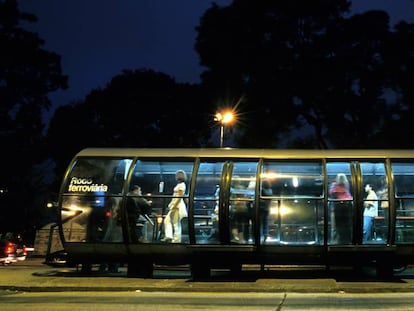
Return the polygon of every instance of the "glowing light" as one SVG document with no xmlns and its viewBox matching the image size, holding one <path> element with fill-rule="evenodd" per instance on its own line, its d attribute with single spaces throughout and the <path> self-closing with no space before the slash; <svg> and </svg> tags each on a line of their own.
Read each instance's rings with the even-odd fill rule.
<svg viewBox="0 0 414 311">
<path fill-rule="evenodd" d="M 291 208 L 287 207 L 288 206 L 281 205 L 279 211 L 280 216 L 284 216 L 290 214 L 291 214 L 292 211 Z"/>
<path fill-rule="evenodd" d="M 288 215 L 292 213 L 292 208 L 282 204 L 278 207 L 279 206 L 271 206 L 269 211 L 271 215 L 281 216 L 282 217 Z"/>
<path fill-rule="evenodd" d="M 78 206 L 74 204 L 66 208 L 63 208 L 61 213 L 67 215 L 72 216 L 80 212 L 82 213 L 84 210 Z"/>
<path fill-rule="evenodd" d="M 224 127 L 226 124 L 226 126 L 231 124 L 235 122 L 236 118 L 236 114 L 235 110 L 226 110 L 222 112 L 217 112 L 214 117 L 214 121 L 216 121 L 220 123 L 220 148 L 223 148 L 224 131 Z"/>
</svg>

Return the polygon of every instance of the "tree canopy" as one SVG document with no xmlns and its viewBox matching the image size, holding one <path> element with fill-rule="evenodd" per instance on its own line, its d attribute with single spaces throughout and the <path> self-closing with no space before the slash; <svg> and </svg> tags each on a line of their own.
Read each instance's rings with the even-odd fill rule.
<svg viewBox="0 0 414 311">
<path fill-rule="evenodd" d="M 236 0 L 228 7 L 213 6 L 202 16 L 195 47 L 199 54 L 201 64 L 207 68 L 203 74 L 203 82 L 216 94 L 231 92 L 246 95 L 245 109 L 249 119 L 238 140 L 239 144 L 254 147 L 277 146 L 292 130 L 302 128 L 301 134 L 308 133 L 307 137 L 302 137 L 290 143 L 315 148 L 329 148 L 394 147 L 392 135 L 399 134 L 394 122 L 400 121 L 406 113 L 401 108 L 412 110 L 408 84 L 413 81 L 412 72 L 406 69 L 412 68 L 413 46 L 406 42 L 412 42 L 412 25 L 401 22 L 394 31 L 390 30 L 388 14 L 382 11 L 372 11 L 347 17 L 352 1 L 319 0 L 263 1 Z M 412 147 L 411 140 L 399 141 L 400 147 Z M 391 136 L 384 133 L 385 129 L 394 131 Z"/>
<path fill-rule="evenodd" d="M 39 175 L 34 174 L 34 165 L 42 162 L 45 156 L 44 143 L 44 124 L 42 120 L 42 112 L 50 108 L 50 102 L 47 96 L 50 92 L 67 87 L 67 77 L 62 75 L 59 55 L 42 49 L 44 42 L 37 34 L 26 31 L 20 26 L 20 22 L 35 22 L 36 18 L 33 14 L 19 12 L 16 0 L 1 0 L 0 5 L 0 115 L 0 145 L 3 146 L 2 161 L 3 165 L 0 174 L 0 204 L 1 210 L 0 225 L 4 231 L 10 224 L 10 220 L 19 217 L 22 221 L 22 227 L 32 218 L 31 209 L 35 196 L 42 185 L 39 181 Z"/>
</svg>

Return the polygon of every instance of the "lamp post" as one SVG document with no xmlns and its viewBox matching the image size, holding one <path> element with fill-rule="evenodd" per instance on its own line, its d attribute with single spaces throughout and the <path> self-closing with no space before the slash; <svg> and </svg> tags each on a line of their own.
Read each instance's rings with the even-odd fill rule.
<svg viewBox="0 0 414 311">
<path fill-rule="evenodd" d="M 233 111 L 226 111 L 224 112 L 217 112 L 215 115 L 214 120 L 220 123 L 220 148 L 223 148 L 224 132 L 224 126 L 233 122 L 234 120 L 234 115 Z"/>
</svg>

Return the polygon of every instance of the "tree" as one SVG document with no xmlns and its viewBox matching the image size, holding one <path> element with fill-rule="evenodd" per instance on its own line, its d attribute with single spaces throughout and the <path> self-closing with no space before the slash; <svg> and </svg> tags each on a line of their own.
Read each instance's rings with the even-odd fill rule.
<svg viewBox="0 0 414 311">
<path fill-rule="evenodd" d="M 389 72 L 388 97 L 391 104 L 388 105 L 384 118 L 384 131 L 378 134 L 377 141 L 387 141 L 389 148 L 412 148 L 414 143 L 414 128 L 411 123 L 414 118 L 414 91 L 413 87 L 414 83 L 414 24 L 409 24 L 402 21 L 395 26 L 395 30 L 390 37 L 386 49 L 385 54 L 387 58 L 387 71 Z"/>
<path fill-rule="evenodd" d="M 196 43 L 196 49 L 200 55 L 201 64 L 208 68 L 203 74 L 203 82 L 209 85 L 217 93 L 229 92 L 242 94 L 246 97 L 245 112 L 245 130 L 239 140 L 245 146 L 257 147 L 276 146 L 284 133 L 290 132 L 300 115 L 297 103 L 297 96 L 300 64 L 309 65 L 309 60 L 319 62 L 316 46 L 321 34 L 349 8 L 349 2 L 321 0 L 311 2 L 302 0 L 288 1 L 262 1 L 236 0 L 229 7 L 221 8 L 214 6 L 205 13 L 198 28 L 198 35 Z"/>
<path fill-rule="evenodd" d="M 284 136 L 298 130 L 300 135 L 307 133 L 307 137 L 300 136 L 296 146 L 319 148 L 363 148 L 386 147 L 393 143 L 393 138 L 383 133 L 387 129 L 396 128 L 389 124 L 389 114 L 393 113 L 399 120 L 402 112 L 397 103 L 387 100 L 388 91 L 392 90 L 398 94 L 402 92 L 402 80 L 395 77 L 407 77 L 410 72 L 401 68 L 411 68 L 412 47 L 403 40 L 410 39 L 409 31 L 404 35 L 400 26 L 400 34 L 389 31 L 389 15 L 382 11 L 371 11 L 346 18 L 352 1 L 342 0 L 317 0 L 267 1 L 235 0 L 231 5 L 221 8 L 214 4 L 202 17 L 195 46 L 200 56 L 200 63 L 207 68 L 202 75 L 203 81 L 210 89 L 210 94 L 242 94 L 245 98 L 244 129 L 239 138 L 239 146 L 262 147 L 274 147 L 285 141 Z M 398 63 L 390 58 L 397 45 L 404 50 L 399 52 L 404 64 Z M 409 88 L 405 87 L 404 98 L 409 99 Z M 407 86 L 413 79 L 409 78 L 404 82 Z"/>
<path fill-rule="evenodd" d="M 199 85 L 179 84 L 167 75 L 149 70 L 126 70 L 111 79 L 105 88 L 92 90 L 86 97 L 84 101 L 61 107 L 57 109 L 50 123 L 48 134 L 48 144 L 62 146 L 53 150 L 52 156 L 57 162 L 57 176 L 60 176 L 72 157 L 81 149 L 88 147 L 195 147 L 206 145 L 210 136 L 210 124 L 214 111 L 210 112 L 202 90 Z"/>
<path fill-rule="evenodd" d="M 40 48 L 44 43 L 36 34 L 26 31 L 19 26 L 20 22 L 36 22 L 35 15 L 20 12 L 16 0 L 0 0 L 0 100 L 1 104 L 0 113 L 0 145 L 3 146 L 2 169 L 0 173 L 0 186 L 3 192 L 0 202 L 0 227 L 4 230 L 14 230 L 18 228 L 9 228 L 15 225 L 15 219 L 19 220 L 18 226 L 23 227 L 33 221 L 34 205 L 33 207 L 34 197 L 41 186 L 38 179 L 32 178 L 35 165 L 40 163 L 45 157 L 42 112 L 51 106 L 47 94 L 58 89 L 67 87 L 67 77 L 61 74 L 60 56 Z"/>
</svg>

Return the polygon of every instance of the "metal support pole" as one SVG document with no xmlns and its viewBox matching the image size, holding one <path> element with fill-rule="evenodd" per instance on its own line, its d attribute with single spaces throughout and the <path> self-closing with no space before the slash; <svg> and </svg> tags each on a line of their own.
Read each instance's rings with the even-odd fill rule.
<svg viewBox="0 0 414 311">
<path fill-rule="evenodd" d="M 224 132 L 224 126 L 221 122 L 220 133 L 220 148 L 223 148 L 223 144 Z"/>
</svg>

